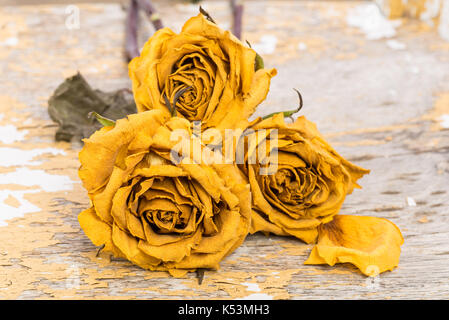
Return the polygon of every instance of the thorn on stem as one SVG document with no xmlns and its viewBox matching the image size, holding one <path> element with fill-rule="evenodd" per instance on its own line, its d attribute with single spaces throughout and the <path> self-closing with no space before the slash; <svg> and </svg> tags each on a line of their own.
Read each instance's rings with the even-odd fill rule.
<svg viewBox="0 0 449 320">
<path fill-rule="evenodd" d="M 102 244 L 97 251 L 96 256 L 97 258 L 99 256 L 100 252 L 104 249 L 105 245 L 106 244 Z"/>
<path fill-rule="evenodd" d="M 204 277 L 205 269 L 200 268 L 196 270 L 196 276 L 198 280 L 198 284 L 201 285 L 203 281 Z"/>
</svg>

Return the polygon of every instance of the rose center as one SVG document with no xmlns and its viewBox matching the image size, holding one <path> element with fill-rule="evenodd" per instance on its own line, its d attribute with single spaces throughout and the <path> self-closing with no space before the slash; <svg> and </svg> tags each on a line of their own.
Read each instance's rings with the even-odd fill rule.
<svg viewBox="0 0 449 320">
<path fill-rule="evenodd" d="M 202 119 L 204 115 L 213 91 L 215 72 L 215 68 L 209 58 L 200 53 L 196 53 L 184 57 L 173 66 L 172 72 L 167 78 L 163 94 L 169 99 L 170 103 L 176 103 L 176 110 L 188 120 L 193 121 Z M 190 86 L 190 89 L 185 92 L 174 102 L 176 93 Z"/>
<path fill-rule="evenodd" d="M 282 168 L 273 175 L 269 183 L 270 190 L 284 203 L 295 205 L 303 203 L 307 198 L 316 188 L 316 176 L 312 168 L 302 168 L 288 169 Z"/>
</svg>

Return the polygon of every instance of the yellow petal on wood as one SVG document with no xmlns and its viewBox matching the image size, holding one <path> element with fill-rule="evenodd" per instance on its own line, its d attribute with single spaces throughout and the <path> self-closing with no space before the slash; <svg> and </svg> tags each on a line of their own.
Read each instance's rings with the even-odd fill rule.
<svg viewBox="0 0 449 320">
<path fill-rule="evenodd" d="M 337 215 L 332 221 L 319 227 L 319 239 L 317 244 L 313 249 L 308 259 L 304 264 L 328 264 L 332 266 L 336 263 L 350 263 L 356 266 L 364 274 L 368 276 L 375 276 L 382 272 L 394 269 L 399 264 L 400 247 L 403 243 L 403 238 L 398 227 L 390 221 L 382 218 L 361 216 Z"/>
<path fill-rule="evenodd" d="M 211 236 L 207 236 L 203 237 L 201 241 L 195 249 L 195 253 L 212 253 L 221 251 L 225 246 L 228 242 L 240 236 L 238 229 L 241 223 L 240 221 L 241 217 L 239 213 L 234 211 L 224 210 L 220 214 L 217 222 L 219 230 L 218 232 Z"/>
<path fill-rule="evenodd" d="M 191 250 L 196 247 L 201 240 L 202 236 L 202 229 L 198 228 L 192 236 L 188 237 L 182 238 L 178 241 L 159 246 L 150 245 L 149 243 L 141 239 L 138 244 L 139 249 L 146 253 L 146 254 L 161 260 L 164 262 L 179 262 L 185 257 L 190 255 Z M 193 268 L 196 266 L 189 266 Z"/>
<path fill-rule="evenodd" d="M 146 254 L 138 247 L 138 240 L 124 231 L 114 224 L 112 230 L 112 239 L 114 244 L 121 250 L 128 260 L 139 266 L 143 268 L 149 269 L 160 264 L 160 259 Z"/>
<path fill-rule="evenodd" d="M 222 250 L 214 253 L 195 253 L 194 251 L 188 256 L 184 259 L 175 265 L 178 268 L 192 268 L 192 266 L 196 266 L 196 268 L 208 268 L 216 270 L 220 269 L 219 268 L 219 264 L 221 260 L 235 250 L 241 243 L 241 241 L 238 242 L 228 241 Z M 170 266 L 169 262 L 166 266 Z"/>
<path fill-rule="evenodd" d="M 181 269 L 169 268 L 171 269 L 167 269 L 170 275 L 176 278 L 180 278 L 185 277 L 185 276 L 188 272 L 192 272 L 192 270 L 186 269 Z"/>
</svg>

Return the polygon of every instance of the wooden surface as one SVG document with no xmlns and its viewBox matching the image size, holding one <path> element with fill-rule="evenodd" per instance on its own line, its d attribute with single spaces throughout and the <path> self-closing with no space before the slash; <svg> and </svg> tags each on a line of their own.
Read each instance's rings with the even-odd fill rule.
<svg viewBox="0 0 449 320">
<path fill-rule="evenodd" d="M 112 259 L 103 252 L 96 258 L 97 250 L 85 236 L 77 222 L 77 214 L 90 204 L 77 176 L 79 143 L 55 143 L 53 139 L 56 128 L 48 117 L 46 101 L 58 84 L 79 70 L 95 88 L 110 90 L 130 86 L 122 50 L 125 13 L 118 4 L 80 4 L 80 29 L 67 30 L 65 5 L 0 7 L 0 299 L 130 299 L 134 298 L 183 299 L 213 298 L 332 299 L 449 299 L 449 133 L 444 115 L 449 113 L 449 43 L 441 41 L 433 27 L 421 21 L 403 20 L 393 39 L 406 46 L 400 51 L 386 39 L 368 40 L 360 30 L 347 25 L 347 13 L 359 2 L 246 1 L 243 37 L 261 49 L 266 65 L 279 69 L 268 97 L 255 114 L 261 115 L 296 105 L 295 87 L 301 91 L 305 104 L 301 113 L 313 121 L 339 152 L 353 162 L 372 171 L 360 181 L 362 188 L 346 198 L 342 213 L 385 217 L 397 224 L 403 233 L 405 240 L 398 269 L 368 279 L 350 265 L 328 266 L 303 266 L 312 247 L 292 238 L 249 236 L 244 244 L 222 262 L 220 271 L 206 271 L 203 283 L 199 286 L 194 274 L 178 279 L 169 277 L 166 273 L 145 271 L 125 261 Z M 167 25 L 178 31 L 187 18 L 197 13 L 197 7 L 185 2 L 154 1 Z M 204 1 L 203 5 L 225 29 L 231 25 L 227 1 Z M 144 22 L 146 32 L 139 34 L 142 40 L 152 33 L 151 24 Z M 275 52 L 269 52 L 274 38 L 277 42 Z"/>
</svg>

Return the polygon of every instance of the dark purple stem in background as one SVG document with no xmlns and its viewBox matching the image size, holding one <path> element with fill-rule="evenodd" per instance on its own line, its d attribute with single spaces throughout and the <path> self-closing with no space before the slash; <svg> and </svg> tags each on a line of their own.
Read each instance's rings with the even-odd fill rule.
<svg viewBox="0 0 449 320">
<path fill-rule="evenodd" d="M 151 21 L 156 31 L 162 28 L 163 28 L 163 24 L 151 2 L 148 0 L 136 0 L 140 9 L 144 11 L 147 14 Z"/>
<path fill-rule="evenodd" d="M 233 19 L 232 30 L 233 34 L 238 38 L 241 39 L 242 31 L 242 23 L 243 9 L 244 7 L 240 0 L 230 0 L 231 4 L 232 14 Z"/>
<path fill-rule="evenodd" d="M 128 8 L 126 21 L 125 34 L 125 49 L 126 57 L 128 61 L 132 60 L 134 57 L 139 56 L 139 51 L 137 38 L 138 24 L 138 6 L 136 0 L 131 0 Z"/>
<path fill-rule="evenodd" d="M 139 56 L 138 35 L 138 31 L 139 9 L 144 11 L 148 16 L 156 31 L 164 27 L 161 20 L 158 16 L 156 11 L 152 4 L 149 0 L 130 0 L 128 9 L 127 14 L 126 22 L 125 39 L 125 47 L 126 57 L 128 61 L 132 60 L 135 57 Z"/>
</svg>

